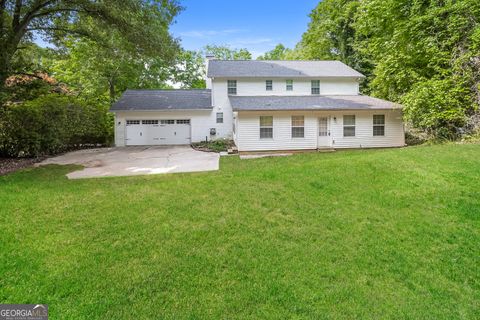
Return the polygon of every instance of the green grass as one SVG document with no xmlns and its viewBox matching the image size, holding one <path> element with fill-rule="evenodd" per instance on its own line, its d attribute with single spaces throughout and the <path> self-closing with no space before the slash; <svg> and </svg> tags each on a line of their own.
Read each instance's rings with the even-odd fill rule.
<svg viewBox="0 0 480 320">
<path fill-rule="evenodd" d="M 79 180 L 69 181 L 63 176 L 75 167 L 52 166 L 26 170 L 0 178 L 0 303 L 48 303 L 51 319 L 281 319 L 479 319 L 480 312 L 480 145 L 457 145 L 452 144 L 394 149 L 302 154 L 289 157 L 241 160 L 236 157 L 222 158 L 219 172 Z"/>
</svg>

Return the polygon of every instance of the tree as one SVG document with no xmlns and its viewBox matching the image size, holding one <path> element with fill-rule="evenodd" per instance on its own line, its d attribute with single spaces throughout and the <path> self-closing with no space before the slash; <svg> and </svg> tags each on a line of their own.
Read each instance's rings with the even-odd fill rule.
<svg viewBox="0 0 480 320">
<path fill-rule="evenodd" d="M 6 78 L 12 74 L 12 61 L 16 53 L 22 48 L 25 43 L 31 42 L 35 35 L 39 35 L 48 40 L 55 42 L 67 35 L 81 36 L 96 39 L 101 43 L 102 38 L 97 38 L 96 30 L 116 30 L 139 51 L 148 52 L 155 52 L 162 55 L 171 56 L 177 46 L 176 42 L 169 34 L 168 27 L 177 13 L 181 9 L 175 0 L 153 0 L 149 1 L 135 0 L 111 0 L 107 1 L 85 0 L 71 0 L 67 1 L 55 0 L 0 0 L 0 59 L 0 88 L 3 88 Z M 86 19 L 95 24 L 95 28 L 89 28 L 83 23 Z"/>
<path fill-rule="evenodd" d="M 171 69 L 172 79 L 175 82 L 180 84 L 182 88 L 187 89 L 202 89 L 206 87 L 205 78 L 205 63 L 204 54 L 200 51 L 182 51 L 177 57 L 176 61 Z"/>
<path fill-rule="evenodd" d="M 109 97 L 110 102 L 115 101 L 119 94 L 128 88 L 158 88 L 167 87 L 166 82 L 169 78 L 169 64 L 160 57 L 145 55 L 129 48 L 129 44 L 124 41 L 118 34 L 112 33 L 109 38 L 105 37 L 102 44 L 85 38 L 79 39 L 71 38 L 63 42 L 67 54 L 59 54 L 53 63 L 51 70 L 56 79 L 66 83 L 80 94 L 87 97 L 95 97 L 105 95 Z"/>
<path fill-rule="evenodd" d="M 362 90 L 378 97 L 402 103 L 405 107 L 404 112 L 406 119 L 416 127 L 438 136 L 454 136 L 473 114 L 480 104 L 480 2 L 473 0 L 448 1 L 374 0 L 323 0 L 312 12 L 310 25 L 295 50 L 305 59 L 333 59 L 340 60 L 367 75 L 367 80 Z"/>
<path fill-rule="evenodd" d="M 214 55 L 216 59 L 229 60 L 251 60 L 252 56 L 250 52 L 245 48 L 239 49 L 233 49 L 228 46 L 208 45 L 204 49 L 206 53 Z"/>
<path fill-rule="evenodd" d="M 257 60 L 285 60 L 288 54 L 291 50 L 287 48 L 282 44 L 278 44 L 273 50 L 267 52 L 262 56 L 257 57 Z"/>
</svg>

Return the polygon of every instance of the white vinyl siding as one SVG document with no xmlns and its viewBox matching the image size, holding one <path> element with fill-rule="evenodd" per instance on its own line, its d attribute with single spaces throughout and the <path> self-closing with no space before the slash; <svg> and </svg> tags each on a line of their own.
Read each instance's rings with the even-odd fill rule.
<svg viewBox="0 0 480 320">
<path fill-rule="evenodd" d="M 242 96 L 273 95 L 311 95 L 311 79 L 303 78 L 293 79 L 293 86 L 292 90 L 287 90 L 287 80 L 292 80 L 287 78 L 274 78 L 276 79 L 266 78 L 257 79 L 249 78 L 236 79 L 236 95 Z M 358 82 L 356 78 L 340 79 L 331 79 L 325 78 L 323 79 L 317 79 L 321 82 L 320 89 L 320 95 L 358 95 Z M 214 95 L 218 96 L 222 95 L 228 98 L 227 79 L 213 79 L 213 85 Z M 266 80 L 272 80 L 272 90 L 267 92 L 266 88 Z M 215 101 L 214 105 L 218 105 L 217 101 Z"/>
<path fill-rule="evenodd" d="M 239 112 L 237 116 L 237 130 L 236 139 L 237 145 L 240 151 L 298 150 L 312 149 L 316 149 L 319 136 L 319 117 L 330 117 L 330 136 L 333 148 L 363 148 L 386 147 L 397 147 L 404 146 L 404 132 L 401 110 L 388 110 L 384 112 L 385 118 L 385 136 L 378 136 L 374 137 L 372 134 L 372 120 L 373 114 L 379 113 L 372 111 L 360 111 L 350 112 L 334 111 L 310 112 L 304 115 L 304 129 L 305 135 L 303 139 L 291 138 L 291 119 L 292 115 L 303 115 L 298 113 L 283 111 L 278 111 L 273 114 L 273 139 L 260 139 L 259 134 L 259 116 L 268 115 L 272 115 L 272 113 L 266 114 L 259 112 Z M 343 115 L 355 115 L 355 137 L 343 137 Z"/>
</svg>

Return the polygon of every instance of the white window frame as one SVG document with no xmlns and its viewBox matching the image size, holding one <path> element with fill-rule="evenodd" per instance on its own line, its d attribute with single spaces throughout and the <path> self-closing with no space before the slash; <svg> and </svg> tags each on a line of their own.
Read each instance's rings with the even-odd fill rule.
<svg viewBox="0 0 480 320">
<path fill-rule="evenodd" d="M 227 80 L 227 93 L 230 95 L 236 95 L 237 93 L 237 80 Z"/>
<path fill-rule="evenodd" d="M 320 80 L 311 80 L 311 94 L 314 95 L 319 95 L 320 93 Z"/>
<path fill-rule="evenodd" d="M 293 139 L 304 138 L 305 136 L 305 117 L 302 115 L 295 115 L 291 117 L 291 138 Z M 297 133 L 301 132 L 302 134 L 300 135 Z M 302 129 L 303 130 L 298 130 L 298 129 Z"/>
<path fill-rule="evenodd" d="M 289 79 L 287 79 L 286 82 L 286 91 L 293 91 L 293 80 Z"/>
<path fill-rule="evenodd" d="M 134 125 L 140 125 L 141 123 L 141 121 L 139 120 L 126 120 L 126 124 L 127 126 Z"/>
<path fill-rule="evenodd" d="M 377 136 L 381 137 L 385 136 L 385 115 L 383 114 L 376 114 L 372 116 L 373 129 L 373 133 L 372 131 L 373 136 Z M 382 117 L 383 123 L 376 123 L 376 117 Z M 376 129 L 380 129 L 381 128 L 382 130 L 382 134 L 378 134 L 378 132 L 376 132 Z"/>
<path fill-rule="evenodd" d="M 273 91 L 273 80 L 266 80 L 266 91 Z"/>
<path fill-rule="evenodd" d="M 273 139 L 273 116 L 260 116 L 259 119 L 259 138 L 263 140 L 266 139 Z M 262 119 L 266 119 L 269 118 L 272 120 L 267 124 L 264 123 L 266 122 L 262 122 Z M 262 128 L 263 130 L 264 128 L 263 133 L 268 132 L 270 132 L 271 133 L 267 135 L 269 136 L 262 136 Z"/>
<path fill-rule="evenodd" d="M 216 123 L 224 123 L 224 116 L 223 112 L 217 112 L 216 115 Z"/>
<path fill-rule="evenodd" d="M 354 115 L 343 115 L 343 136 L 346 137 L 355 137 L 356 135 L 356 116 Z M 353 117 L 353 124 L 350 123 L 346 124 L 346 117 L 352 117 Z M 350 129 L 353 128 L 353 134 L 347 133 L 349 134 L 346 134 L 345 129 Z"/>
</svg>

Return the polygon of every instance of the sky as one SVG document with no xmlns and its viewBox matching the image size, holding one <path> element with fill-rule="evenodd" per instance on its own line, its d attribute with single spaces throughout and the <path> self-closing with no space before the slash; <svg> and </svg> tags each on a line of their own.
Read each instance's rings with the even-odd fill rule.
<svg viewBox="0 0 480 320">
<path fill-rule="evenodd" d="M 228 45 L 234 48 L 247 48 L 252 54 L 254 58 L 274 48 L 279 42 L 288 47 L 293 48 L 307 29 L 310 13 L 320 1 L 318 0 L 240 0 L 236 1 L 228 0 L 180 0 L 181 5 L 186 9 L 177 16 L 176 21 L 171 28 L 173 35 L 181 39 L 182 48 L 189 50 L 201 50 L 206 44 Z"/>
</svg>

